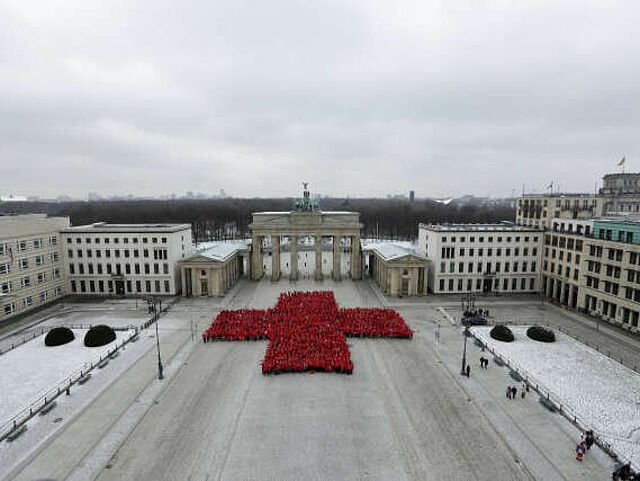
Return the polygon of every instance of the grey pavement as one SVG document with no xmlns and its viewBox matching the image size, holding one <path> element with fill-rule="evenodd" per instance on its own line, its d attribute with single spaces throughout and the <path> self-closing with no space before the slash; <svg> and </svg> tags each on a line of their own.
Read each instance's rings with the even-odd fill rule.
<svg viewBox="0 0 640 481">
<path fill-rule="evenodd" d="M 515 382 L 509 375 L 507 367 L 501 367 L 493 362 L 490 353 L 481 351 L 470 338 L 467 345 L 467 359 L 471 366 L 471 377 L 467 378 L 460 375 L 463 338 L 460 327 L 444 324 L 438 329 L 434 323 L 424 323 L 419 335 L 431 341 L 447 368 L 463 387 L 467 394 L 496 428 L 522 461 L 537 479 L 546 481 L 565 480 L 600 480 L 609 478 L 613 468 L 613 460 L 596 445 L 590 450 L 582 463 L 575 460 L 575 447 L 580 438 L 580 431 L 558 413 L 551 413 L 540 405 L 537 394 L 532 390 L 521 398 L 523 384 Z M 517 399 L 512 400 L 506 399 L 506 387 L 515 385 L 519 391 Z M 491 359 L 488 369 L 481 369 L 479 365 L 480 355 Z"/>
<path fill-rule="evenodd" d="M 355 367 L 353 376 L 323 373 L 262 376 L 259 364 L 265 354 L 266 342 L 217 342 L 197 345 L 186 363 L 116 453 L 97 480 L 168 479 L 212 480 L 283 479 L 376 479 L 382 480 L 503 479 L 532 479 L 515 459 L 513 453 L 438 360 L 433 350 L 423 338 L 412 341 L 356 339 L 349 342 Z M 365 282 L 321 283 L 306 280 L 293 283 L 279 282 L 244 283 L 230 308 L 273 306 L 280 291 L 298 289 L 333 289 L 341 306 L 369 306 L 380 305 L 375 293 Z"/>
</svg>

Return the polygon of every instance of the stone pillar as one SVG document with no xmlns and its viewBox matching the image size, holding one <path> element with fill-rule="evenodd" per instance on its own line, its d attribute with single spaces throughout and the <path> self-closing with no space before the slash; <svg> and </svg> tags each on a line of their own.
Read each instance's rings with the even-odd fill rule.
<svg viewBox="0 0 640 481">
<path fill-rule="evenodd" d="M 333 280 L 337 281 L 341 281 L 341 256 L 340 241 L 341 237 L 338 235 L 333 235 L 333 265 L 332 276 Z"/>
<path fill-rule="evenodd" d="M 186 297 L 187 295 L 186 276 L 186 271 L 185 273 L 186 268 L 182 267 L 181 268 L 181 285 L 182 297 Z"/>
<path fill-rule="evenodd" d="M 315 280 L 323 280 L 322 267 L 322 236 L 316 235 L 314 239 L 315 259 Z"/>
<path fill-rule="evenodd" d="M 197 297 L 199 296 L 197 277 L 197 268 L 191 268 L 191 282 L 192 296 Z"/>
<path fill-rule="evenodd" d="M 290 273 L 289 280 L 298 280 L 298 236 L 291 236 L 290 239 L 291 246 L 290 253 Z"/>
<path fill-rule="evenodd" d="M 279 280 L 281 271 L 280 258 L 280 235 L 271 235 L 272 255 L 272 270 L 271 279 L 275 281 Z"/>
<path fill-rule="evenodd" d="M 258 280 L 262 278 L 263 272 L 262 245 L 262 236 L 252 236 L 251 261 L 251 271 L 253 280 Z"/>
<path fill-rule="evenodd" d="M 551 298 L 553 294 L 553 280 L 551 277 L 547 276 L 546 291 L 546 296 L 547 298 Z"/>
<path fill-rule="evenodd" d="M 360 246 L 360 235 L 356 235 L 351 237 L 351 257 L 350 261 L 351 267 L 351 275 L 352 279 L 361 279 L 362 277 L 361 261 Z"/>
</svg>

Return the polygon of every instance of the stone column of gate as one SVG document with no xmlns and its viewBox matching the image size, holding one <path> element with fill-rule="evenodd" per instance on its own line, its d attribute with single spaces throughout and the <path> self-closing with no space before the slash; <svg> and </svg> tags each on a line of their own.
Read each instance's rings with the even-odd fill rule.
<svg viewBox="0 0 640 481">
<path fill-rule="evenodd" d="M 198 268 L 191 268 L 191 282 L 192 296 L 195 297 L 199 296 L 198 287 L 197 276 L 196 272 Z"/>
<path fill-rule="evenodd" d="M 280 276 L 280 235 L 271 235 L 272 253 L 272 274 L 271 278 L 275 281 L 279 280 Z"/>
<path fill-rule="evenodd" d="M 361 268 L 360 240 L 359 235 L 351 236 L 351 257 L 350 261 L 351 277 L 354 279 L 360 279 L 362 271 Z"/>
<path fill-rule="evenodd" d="M 332 278 L 336 281 L 341 280 L 341 254 L 340 243 L 341 235 L 333 235 L 333 263 Z"/>
<path fill-rule="evenodd" d="M 291 246 L 290 251 L 290 277 L 289 275 L 290 280 L 298 280 L 298 236 L 290 236 L 290 242 Z"/>
<path fill-rule="evenodd" d="M 182 297 L 186 297 L 187 296 L 186 285 L 186 279 L 185 268 L 183 267 L 181 267 L 181 285 Z"/>
<path fill-rule="evenodd" d="M 261 250 L 262 246 L 262 237 L 255 235 L 252 237 L 251 256 L 251 269 L 252 279 L 257 280 L 261 278 L 263 273 L 262 256 Z"/>
<path fill-rule="evenodd" d="M 315 260 L 315 280 L 323 280 L 322 267 L 322 236 L 317 234 L 314 238 Z"/>
</svg>

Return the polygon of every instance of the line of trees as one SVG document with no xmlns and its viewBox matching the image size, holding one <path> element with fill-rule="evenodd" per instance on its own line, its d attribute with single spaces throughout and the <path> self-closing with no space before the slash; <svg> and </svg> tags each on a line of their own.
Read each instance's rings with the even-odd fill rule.
<svg viewBox="0 0 640 481">
<path fill-rule="evenodd" d="M 46 213 L 53 216 L 69 216 L 73 225 L 81 225 L 96 222 L 121 223 L 191 223 L 195 240 L 202 241 L 249 237 L 248 226 L 252 219 L 251 213 L 261 211 L 288 211 L 292 209 L 294 198 L 271 199 L 255 198 L 250 199 L 236 198 L 222 199 L 192 200 L 146 200 L 48 203 L 40 202 L 22 202 L 0 203 L 0 213 Z M 442 204 L 431 201 L 415 201 L 383 199 L 345 199 L 331 198 L 321 200 L 321 206 L 324 211 L 339 210 L 358 211 L 363 225 L 363 237 L 374 237 L 411 240 L 417 237 L 418 223 L 487 223 L 513 220 L 515 216 L 513 208 L 502 206 L 481 207 L 472 205 Z"/>
</svg>

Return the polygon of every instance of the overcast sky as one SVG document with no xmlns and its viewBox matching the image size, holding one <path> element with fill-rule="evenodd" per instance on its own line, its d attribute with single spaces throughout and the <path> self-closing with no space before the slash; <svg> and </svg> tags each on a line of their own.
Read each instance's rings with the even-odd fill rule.
<svg viewBox="0 0 640 481">
<path fill-rule="evenodd" d="M 415 191 L 417 196 L 480 195 L 504 196 L 523 191 L 542 190 L 553 179 L 566 191 L 591 191 L 604 173 L 620 171 L 614 164 L 626 153 L 628 170 L 640 171 L 640 1 L 617 1 L 392 1 L 256 0 L 252 1 L 0 0 L 0 194 L 53 196 L 63 194 L 80 197 L 88 193 L 155 195 L 189 191 L 215 193 L 222 189 L 234 196 L 292 196 L 299 193 L 299 181 L 310 180 L 312 191 L 333 195 L 366 196 Z"/>
</svg>

